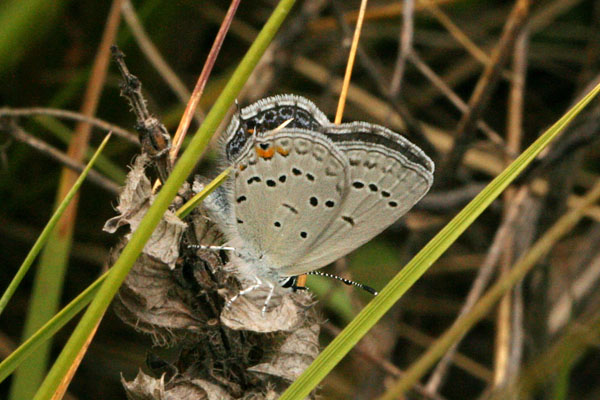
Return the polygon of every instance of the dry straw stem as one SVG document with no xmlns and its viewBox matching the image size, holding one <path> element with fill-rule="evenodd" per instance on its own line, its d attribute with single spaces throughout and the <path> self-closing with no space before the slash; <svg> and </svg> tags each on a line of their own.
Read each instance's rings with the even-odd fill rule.
<svg viewBox="0 0 600 400">
<path fill-rule="evenodd" d="M 345 106 L 346 99 L 351 77 L 361 32 L 366 8 L 368 0 L 361 0 L 360 8 L 356 26 L 346 67 L 346 70 L 340 94 L 338 105 L 334 122 L 336 124 L 341 124 L 343 113 Z"/>
<path fill-rule="evenodd" d="M 418 0 L 418 4 L 424 5 L 427 10 L 436 18 L 441 25 L 443 25 L 446 29 L 455 39 L 459 43 L 479 62 L 484 65 L 488 65 L 494 61 L 470 39 L 451 19 L 436 3 L 431 0 Z M 502 76 L 508 79 L 511 79 L 510 72 L 506 71 L 502 71 Z"/>
<path fill-rule="evenodd" d="M 494 365 L 496 386 L 502 386 L 509 375 L 516 374 L 520 364 L 523 344 L 522 323 L 522 294 L 518 284 L 514 291 L 505 294 L 500 301 L 498 308 Z M 513 51 L 513 78 L 510 89 L 508 102 L 507 135 L 507 146 L 510 152 L 516 153 L 520 151 L 523 132 L 522 128 L 527 50 L 528 31 L 525 27 L 516 39 Z M 520 256 L 517 252 L 515 232 L 511 231 L 503 245 L 503 254 L 500 265 L 500 274 L 499 279 L 507 275 L 515 259 Z M 509 212 L 515 196 L 515 188 L 508 188 L 504 194 L 505 215 Z M 528 247 L 534 235 L 528 235 L 519 238 L 521 248 Z M 507 158 L 507 165 L 512 160 Z"/>
<path fill-rule="evenodd" d="M 400 32 L 399 47 L 397 58 L 390 83 L 390 87 L 389 91 L 392 97 L 396 97 L 399 95 L 406 65 L 407 57 L 412 51 L 412 47 L 414 35 L 414 0 L 404 0 L 403 4 L 402 27 Z"/>
</svg>

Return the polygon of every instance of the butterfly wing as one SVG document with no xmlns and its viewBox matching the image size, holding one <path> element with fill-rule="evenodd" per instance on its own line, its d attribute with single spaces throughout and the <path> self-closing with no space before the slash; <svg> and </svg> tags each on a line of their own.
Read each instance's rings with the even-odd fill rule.
<svg viewBox="0 0 600 400">
<path fill-rule="evenodd" d="M 347 193 L 349 181 L 347 159 L 342 153 L 326 136 L 316 132 L 294 129 L 285 129 L 253 139 L 253 144 L 238 159 L 230 201 L 233 206 L 233 216 L 243 252 L 251 254 L 253 259 L 262 260 L 269 268 L 278 271 L 288 268 L 307 256 L 309 249 L 316 247 L 319 238 L 337 216 L 337 212 Z"/>
<path fill-rule="evenodd" d="M 325 115 L 311 101 L 299 96 L 287 94 L 264 98 L 242 109 L 234 115 L 223 137 L 224 153 L 228 162 L 233 163 L 238 159 L 239 155 L 245 152 L 246 146 L 251 146 L 252 136 L 259 136 L 277 128 L 287 120 L 287 129 L 296 128 L 314 131 L 323 126 L 331 124 Z"/>
<path fill-rule="evenodd" d="M 410 209 L 427 193 L 433 181 L 434 163 L 417 147 L 400 135 L 380 126 L 359 122 L 326 127 L 323 132 L 348 159 L 349 169 L 349 190 L 340 206 L 336 216 L 321 234 L 313 247 L 306 252 L 306 256 L 292 266 L 281 271 L 282 275 L 297 275 L 319 268 L 345 255 L 370 240 L 393 223 Z"/>
</svg>

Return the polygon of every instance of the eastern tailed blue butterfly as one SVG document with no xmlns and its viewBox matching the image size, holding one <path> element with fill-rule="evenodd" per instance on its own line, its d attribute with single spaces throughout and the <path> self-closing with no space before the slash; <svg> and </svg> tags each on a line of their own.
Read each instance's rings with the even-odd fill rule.
<svg viewBox="0 0 600 400">
<path fill-rule="evenodd" d="M 274 283 L 289 287 L 295 276 L 320 268 L 347 254 L 380 233 L 404 214 L 427 193 L 433 182 L 434 164 L 424 152 L 402 136 L 384 127 L 364 122 L 356 122 L 334 125 L 310 100 L 294 95 L 281 95 L 262 99 L 236 113 L 223 136 L 223 155 L 226 163 L 233 167 L 231 177 L 205 201 L 213 218 L 229 239 L 227 244 L 235 249 L 233 260 L 241 276 L 256 280 L 257 284 L 239 293 L 246 293 L 264 282 L 273 290 Z"/>
</svg>

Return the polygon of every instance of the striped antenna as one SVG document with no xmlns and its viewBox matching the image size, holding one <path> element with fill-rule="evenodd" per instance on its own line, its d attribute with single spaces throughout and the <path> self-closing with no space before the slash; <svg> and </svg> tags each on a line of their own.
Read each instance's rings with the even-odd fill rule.
<svg viewBox="0 0 600 400">
<path fill-rule="evenodd" d="M 354 286 L 362 289 L 376 296 L 379 295 L 377 291 L 369 286 L 350 280 L 334 275 L 319 271 L 311 271 L 306 274 L 311 275 L 322 276 L 335 279 L 340 281 L 348 285 Z"/>
</svg>

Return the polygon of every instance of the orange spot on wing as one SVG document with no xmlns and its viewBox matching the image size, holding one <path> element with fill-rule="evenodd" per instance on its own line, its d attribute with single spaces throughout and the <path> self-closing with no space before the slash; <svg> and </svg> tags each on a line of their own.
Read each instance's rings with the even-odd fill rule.
<svg viewBox="0 0 600 400">
<path fill-rule="evenodd" d="M 265 159 L 269 159 L 272 158 L 275 152 L 276 151 L 272 148 L 271 147 L 265 150 L 264 150 L 257 146 L 256 145 L 255 150 L 258 156 Z"/>
<path fill-rule="evenodd" d="M 276 150 L 278 153 L 284 156 L 287 156 L 289 154 L 289 150 L 286 150 L 281 147 L 277 147 Z"/>
<path fill-rule="evenodd" d="M 241 171 L 245 170 L 247 166 L 245 165 L 240 164 L 239 167 L 240 171 Z"/>
</svg>

